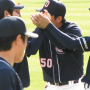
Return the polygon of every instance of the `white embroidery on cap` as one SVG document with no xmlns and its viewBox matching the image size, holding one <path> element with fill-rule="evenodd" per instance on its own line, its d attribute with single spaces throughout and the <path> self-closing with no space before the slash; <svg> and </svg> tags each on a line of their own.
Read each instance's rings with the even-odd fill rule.
<svg viewBox="0 0 90 90">
<path fill-rule="evenodd" d="M 45 7 L 48 7 L 50 5 L 50 1 L 47 1 L 45 5 Z"/>
</svg>

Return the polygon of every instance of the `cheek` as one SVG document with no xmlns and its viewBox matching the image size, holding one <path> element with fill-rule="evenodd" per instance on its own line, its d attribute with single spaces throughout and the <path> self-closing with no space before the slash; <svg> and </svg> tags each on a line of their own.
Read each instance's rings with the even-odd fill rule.
<svg viewBox="0 0 90 90">
<path fill-rule="evenodd" d="M 55 20 L 51 20 L 51 21 L 55 26 Z"/>
<path fill-rule="evenodd" d="M 27 41 L 28 37 L 26 37 L 25 40 L 25 47 L 27 47 L 27 43 L 29 43 Z"/>
<path fill-rule="evenodd" d="M 13 11 L 12 16 L 15 16 L 15 13 Z"/>
<path fill-rule="evenodd" d="M 50 19 L 53 24 L 55 23 L 55 21 L 54 17 L 50 17 L 52 18 Z"/>
<path fill-rule="evenodd" d="M 24 56 L 25 56 L 26 46 L 28 45 L 24 44 L 26 45 L 23 45 L 20 51 L 18 56 L 20 60 L 20 63 L 22 61 Z"/>
<path fill-rule="evenodd" d="M 24 44 L 23 45 L 21 53 L 21 59 L 22 57 L 22 60 L 25 55 L 27 44 L 27 39 L 26 39 Z"/>
<path fill-rule="evenodd" d="M 27 41 L 26 39 L 23 49 L 23 53 L 25 54 L 27 45 Z"/>
</svg>

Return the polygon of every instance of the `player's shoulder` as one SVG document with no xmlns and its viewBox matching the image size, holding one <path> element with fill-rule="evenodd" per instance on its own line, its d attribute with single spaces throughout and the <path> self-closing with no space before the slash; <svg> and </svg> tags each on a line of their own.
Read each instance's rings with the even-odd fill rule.
<svg viewBox="0 0 90 90">
<path fill-rule="evenodd" d="M 69 22 L 65 22 L 68 24 L 65 29 L 64 31 L 68 32 L 70 34 L 75 35 L 81 37 L 82 35 L 81 28 L 75 23 Z"/>
<path fill-rule="evenodd" d="M 4 75 L 2 76 L 6 75 L 5 76 L 11 75 L 12 77 L 14 74 L 14 77 L 16 73 L 11 69 L 7 68 L 4 68 L 0 70 L 0 76 Z"/>
<path fill-rule="evenodd" d="M 7 63 L 4 61 L 5 62 L 0 62 L 0 77 L 2 75 L 6 75 L 6 76 L 10 75 L 15 76 L 16 74 L 16 73 L 12 66 L 11 66 Z"/>
<path fill-rule="evenodd" d="M 15 84 L 19 81 L 16 80 L 18 80 L 15 72 L 14 73 L 11 69 L 7 69 L 5 68 L 1 70 L 0 71 L 0 85 L 5 84 L 6 87 L 8 82 L 9 83 L 12 84 L 10 83 Z M 1 85 L 0 87 L 2 87 Z"/>
<path fill-rule="evenodd" d="M 11 90 L 12 86 L 13 88 L 16 87 L 17 88 L 18 79 L 16 74 L 12 69 L 8 68 L 2 68 L 4 69 L 0 69 L 0 87 L 1 89 L 0 90 Z M 20 90 L 19 88 L 18 90 Z M 3 87 L 3 85 L 4 85 L 4 86 Z"/>
<path fill-rule="evenodd" d="M 5 69 L 12 69 L 12 66 L 5 61 L 4 60 L 0 60 L 0 70 Z"/>
<path fill-rule="evenodd" d="M 76 23 L 70 22 L 65 22 L 68 23 L 68 28 L 75 28 L 80 29 L 80 28 Z"/>
</svg>

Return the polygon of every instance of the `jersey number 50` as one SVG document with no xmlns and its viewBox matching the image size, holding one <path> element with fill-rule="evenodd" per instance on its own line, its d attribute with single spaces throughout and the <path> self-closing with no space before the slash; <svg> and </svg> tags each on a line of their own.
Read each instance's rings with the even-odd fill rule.
<svg viewBox="0 0 90 90">
<path fill-rule="evenodd" d="M 45 59 L 47 58 L 40 58 L 41 66 L 43 68 L 48 67 L 46 68 L 51 68 L 52 66 L 52 59 L 51 58 Z"/>
</svg>

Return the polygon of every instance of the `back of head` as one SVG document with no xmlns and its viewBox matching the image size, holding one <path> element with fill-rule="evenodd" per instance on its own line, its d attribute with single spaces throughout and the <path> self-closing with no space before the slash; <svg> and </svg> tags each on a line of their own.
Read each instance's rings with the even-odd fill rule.
<svg viewBox="0 0 90 90">
<path fill-rule="evenodd" d="M 0 20 L 0 38 L 3 37 L 10 37 L 20 34 L 25 34 L 26 30 L 27 32 L 25 24 L 22 18 L 14 16 L 8 16 L 10 17 L 6 17 Z"/>
<path fill-rule="evenodd" d="M 3 51 L 10 50 L 12 42 L 17 39 L 15 38 L 19 35 L 21 35 L 21 39 L 23 34 L 24 38 L 25 36 L 35 38 L 39 37 L 38 36 L 38 35 L 34 33 L 27 32 L 26 26 L 22 18 L 15 16 L 8 16 L 10 17 L 6 17 L 0 20 L 0 51 L 1 51 L 5 50 Z M 23 38 L 22 40 L 24 41 Z"/>
<path fill-rule="evenodd" d="M 45 4 L 43 8 L 39 9 L 37 9 L 37 11 L 41 11 L 40 12 L 44 10 L 45 9 L 52 15 L 58 15 L 64 17 L 66 13 L 66 8 L 63 2 L 55 0 L 48 0 Z"/>
<path fill-rule="evenodd" d="M 38 37 L 38 35 L 33 33 L 27 32 L 26 26 L 22 18 L 15 16 L 9 16 L 7 17 L 6 17 L 0 20 L 0 38 L 5 37 L 11 37 L 19 34 L 23 34 L 29 37 L 36 38 Z"/>
<path fill-rule="evenodd" d="M 8 17 L 6 17 L 0 20 L 0 51 L 6 51 L 11 49 L 13 41 L 16 40 L 17 35 L 20 34 L 24 34 L 25 30 L 26 30 L 25 25 L 22 19 L 18 17 L 12 16 Z M 22 39 L 23 41 L 25 40 L 23 39 Z M 24 28 L 23 30 L 22 28 L 23 28 Z M 21 28 L 22 30 L 21 32 Z M 25 37 L 24 35 L 23 37 Z"/>
</svg>

